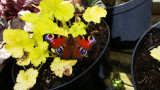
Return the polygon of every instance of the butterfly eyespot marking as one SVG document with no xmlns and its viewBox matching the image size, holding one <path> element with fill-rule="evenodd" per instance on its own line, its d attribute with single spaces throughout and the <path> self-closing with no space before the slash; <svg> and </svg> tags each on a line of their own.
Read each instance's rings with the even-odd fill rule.
<svg viewBox="0 0 160 90">
<path fill-rule="evenodd" d="M 96 41 L 95 37 L 91 36 L 89 36 L 88 39 L 91 43 L 95 43 Z"/>
<path fill-rule="evenodd" d="M 62 54 L 64 49 L 61 45 L 58 49 L 57 47 L 55 51 L 57 52 L 55 53 Z"/>
<path fill-rule="evenodd" d="M 52 34 L 48 34 L 48 38 L 54 38 L 54 35 Z"/>
<path fill-rule="evenodd" d="M 87 50 L 82 47 L 80 47 L 79 50 L 83 57 L 84 56 L 87 54 Z"/>
<path fill-rule="evenodd" d="M 89 36 L 88 39 L 89 40 L 93 40 L 93 36 Z"/>
</svg>

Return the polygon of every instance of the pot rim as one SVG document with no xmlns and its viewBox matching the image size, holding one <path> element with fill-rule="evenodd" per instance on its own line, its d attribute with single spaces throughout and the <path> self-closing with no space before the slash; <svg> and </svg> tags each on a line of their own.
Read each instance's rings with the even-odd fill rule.
<svg viewBox="0 0 160 90">
<path fill-rule="evenodd" d="M 150 1 L 148 0 L 130 0 L 130 1 L 117 5 L 109 7 L 106 8 L 107 11 L 112 12 L 107 14 L 111 15 L 114 15 L 126 12 L 131 10 L 141 5 L 147 1 Z M 127 7 L 127 8 L 126 9 L 126 7 Z"/>
<path fill-rule="evenodd" d="M 90 70 L 95 64 L 96 62 L 97 64 L 97 62 L 100 58 L 107 48 L 109 44 L 110 38 L 110 30 L 108 24 L 102 19 L 101 21 L 106 24 L 106 25 L 108 29 L 107 32 L 108 30 L 108 37 L 106 41 L 106 44 L 102 52 L 101 53 L 91 65 L 92 66 L 90 66 L 84 71 L 76 77 L 67 82 L 60 85 L 54 88 L 48 89 L 50 90 L 54 89 L 58 89 L 66 85 L 67 85 L 76 80 L 82 76 Z M 14 64 L 16 62 L 14 62 L 12 68 L 12 78 L 14 83 L 16 83 L 16 82 L 14 78 L 13 72 L 14 70 L 13 69 L 15 65 Z"/>
<path fill-rule="evenodd" d="M 131 77 L 133 86 L 135 90 L 137 90 L 136 87 L 134 79 L 134 74 L 133 70 L 134 60 L 135 54 L 137 51 L 137 49 L 142 40 L 149 32 L 151 30 L 155 27 L 159 26 L 160 29 L 160 22 L 157 23 L 147 30 L 141 37 L 138 41 L 136 45 L 132 54 L 131 63 Z"/>
</svg>

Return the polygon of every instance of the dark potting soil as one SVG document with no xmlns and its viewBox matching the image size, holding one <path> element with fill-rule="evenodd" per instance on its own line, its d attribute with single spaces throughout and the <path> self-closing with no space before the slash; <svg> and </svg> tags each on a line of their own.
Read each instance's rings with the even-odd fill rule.
<svg viewBox="0 0 160 90">
<path fill-rule="evenodd" d="M 156 46 L 160 45 L 160 29 L 152 28 L 156 30 L 155 32 L 149 33 L 142 44 L 138 49 L 139 52 L 135 54 L 134 63 L 133 67 L 134 73 L 135 87 L 136 85 L 137 90 L 160 90 L 160 72 L 159 67 L 160 69 L 160 62 L 157 62 L 159 61 L 155 59 L 151 56 L 150 55 L 150 50 L 148 50 L 152 47 L 158 47 Z"/>
<path fill-rule="evenodd" d="M 88 35 L 89 35 L 93 34 L 96 39 L 96 43 L 92 46 L 88 52 L 88 56 L 83 58 L 79 60 L 78 61 L 74 67 L 73 65 L 73 71 L 71 75 L 72 76 L 64 76 L 61 78 L 58 77 L 54 75 L 52 71 L 50 69 L 50 65 L 53 60 L 53 58 L 48 58 L 46 62 L 41 68 L 39 72 L 39 73 L 36 84 L 32 89 L 33 90 L 49 88 L 54 88 L 63 84 L 73 79 L 82 73 L 90 67 L 95 61 L 102 52 L 103 51 L 105 46 L 106 46 L 106 44 L 108 37 L 108 26 L 103 22 L 99 23 L 101 24 L 97 24 L 95 25 L 94 23 L 90 23 L 90 24 L 86 31 L 87 31 Z M 19 69 L 23 69 L 22 67 L 18 67 L 16 64 L 14 68 L 17 69 L 12 73 L 14 74 L 19 72 Z M 15 80 L 17 75 L 13 75 L 15 76 L 15 78 L 14 76 Z M 29 67 L 33 67 L 31 64 Z"/>
</svg>

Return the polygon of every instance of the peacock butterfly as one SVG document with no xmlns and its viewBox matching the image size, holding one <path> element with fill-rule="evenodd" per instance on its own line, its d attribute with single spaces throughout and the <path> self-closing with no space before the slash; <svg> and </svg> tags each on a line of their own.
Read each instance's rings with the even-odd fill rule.
<svg viewBox="0 0 160 90">
<path fill-rule="evenodd" d="M 55 49 L 55 53 L 62 58 L 69 59 L 79 59 L 86 56 L 87 54 L 87 52 L 89 49 L 96 41 L 95 37 L 91 36 L 80 36 L 73 38 L 73 36 L 72 35 L 68 35 L 68 37 L 63 36 L 55 34 L 45 34 L 43 37 L 45 41 L 47 41 L 51 46 L 52 47 Z"/>
</svg>

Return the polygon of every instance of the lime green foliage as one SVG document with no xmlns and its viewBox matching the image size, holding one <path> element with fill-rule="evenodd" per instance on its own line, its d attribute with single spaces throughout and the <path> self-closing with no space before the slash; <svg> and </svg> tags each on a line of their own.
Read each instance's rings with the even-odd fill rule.
<svg viewBox="0 0 160 90">
<path fill-rule="evenodd" d="M 74 23 L 70 29 L 69 30 L 69 34 L 72 34 L 74 38 L 75 37 L 79 35 L 83 35 L 87 34 L 86 29 L 85 31 L 86 26 L 83 22 L 79 21 L 78 23 Z"/>
<path fill-rule="evenodd" d="M 40 6 L 42 14 L 45 13 L 46 13 L 51 17 L 55 16 L 55 18 L 61 21 L 65 21 L 65 22 L 70 20 L 74 15 L 75 10 L 73 5 L 72 4 L 68 2 L 69 3 L 65 3 L 65 1 L 61 0 L 43 0 L 40 2 Z"/>
<path fill-rule="evenodd" d="M 158 46 L 158 47 L 151 50 L 150 53 L 151 56 L 159 61 L 160 61 L 160 46 Z"/>
<path fill-rule="evenodd" d="M 72 73 L 72 66 L 74 66 L 77 62 L 77 60 L 60 60 L 60 58 L 58 57 L 56 57 L 53 62 L 52 62 L 50 66 L 52 71 L 56 74 L 55 75 L 60 77 L 60 79 L 63 75 L 64 71 L 66 68 L 70 70 L 70 73 Z"/>
<path fill-rule="evenodd" d="M 91 22 L 92 21 L 96 23 L 100 23 L 100 18 L 102 17 L 106 17 L 107 13 L 108 12 L 104 9 L 100 7 L 99 8 L 97 4 L 96 6 L 91 7 L 87 8 L 87 9 L 83 15 L 84 20 L 88 22 Z"/>
<path fill-rule="evenodd" d="M 56 33 L 60 31 L 58 30 L 62 29 L 58 27 L 56 23 L 53 23 L 53 21 L 49 20 L 46 22 L 37 24 L 34 29 L 33 38 L 34 40 L 38 42 L 42 42 L 43 40 L 43 35 L 49 33 Z"/>
<path fill-rule="evenodd" d="M 37 47 L 35 47 L 33 51 L 29 53 L 29 58 L 31 59 L 31 63 L 35 66 L 37 66 L 41 64 L 41 63 L 45 63 L 46 62 L 46 58 L 49 57 L 48 44 L 47 42 L 44 42 L 40 43 L 41 44 Z"/>
<path fill-rule="evenodd" d="M 36 24 L 36 23 L 40 23 L 40 22 L 46 20 L 42 17 L 39 17 L 40 15 L 33 13 L 26 13 L 25 15 L 21 16 L 21 19 L 24 20 L 29 23 Z M 43 20 L 43 19 L 44 19 L 45 20 Z"/>
<path fill-rule="evenodd" d="M 5 30 L 3 34 L 4 35 L 3 38 L 4 42 L 8 43 L 5 45 L 5 49 L 10 53 L 12 54 L 12 57 L 19 58 L 17 57 L 22 57 L 24 55 L 24 51 L 29 52 L 33 50 L 34 43 L 32 39 L 30 37 L 29 39 L 29 34 L 23 30 L 17 29 L 13 30 L 11 29 L 7 29 L 9 30 Z"/>
<path fill-rule="evenodd" d="M 114 79 L 116 80 L 112 79 L 112 84 L 115 88 L 115 90 L 121 90 L 122 84 L 122 80 L 120 79 Z"/>
<path fill-rule="evenodd" d="M 33 69 L 34 68 L 31 68 L 25 71 L 24 70 L 20 70 L 20 71 L 17 77 L 16 82 L 17 82 L 14 87 L 14 90 L 28 90 L 34 86 L 36 82 L 36 79 L 38 75 L 38 71 Z"/>
</svg>

